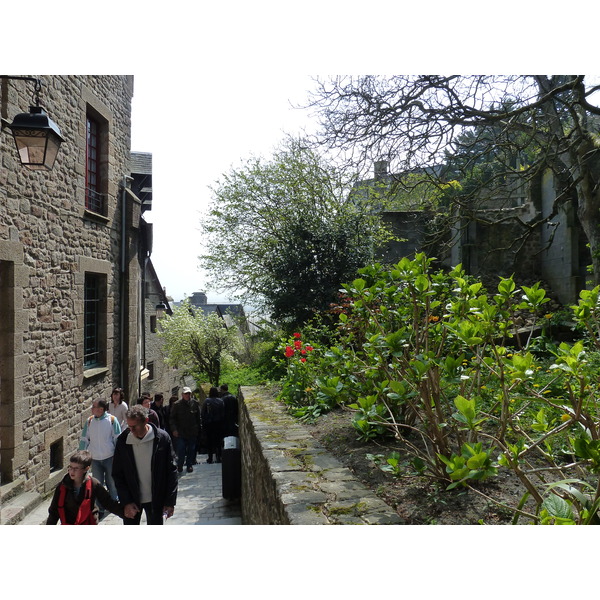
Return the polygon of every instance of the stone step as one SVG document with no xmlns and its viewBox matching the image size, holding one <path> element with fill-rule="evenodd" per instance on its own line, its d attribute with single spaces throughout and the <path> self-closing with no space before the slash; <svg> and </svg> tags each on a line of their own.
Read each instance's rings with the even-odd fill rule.
<svg viewBox="0 0 600 600">
<path fill-rule="evenodd" d="M 50 502 L 51 498 L 47 498 L 49 499 L 44 500 L 30 512 L 24 516 L 25 517 L 16 524 L 21 525 L 45 525 L 48 517 L 48 509 Z"/>
<path fill-rule="evenodd" d="M 2 505 L 0 509 L 0 524 L 5 525 L 14 525 L 20 522 L 43 502 L 44 498 L 37 492 L 31 491 L 18 494 L 6 502 L 3 497 Z"/>
<path fill-rule="evenodd" d="M 24 489 L 25 479 L 23 475 L 14 481 L 6 483 L 0 486 L 0 507 L 5 503 L 19 494 L 24 493 Z"/>
</svg>

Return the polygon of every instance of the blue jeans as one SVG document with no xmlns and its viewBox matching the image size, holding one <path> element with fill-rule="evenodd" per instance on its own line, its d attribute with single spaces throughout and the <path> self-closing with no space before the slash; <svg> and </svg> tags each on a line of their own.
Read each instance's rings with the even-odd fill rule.
<svg viewBox="0 0 600 600">
<path fill-rule="evenodd" d="M 187 467 L 190 467 L 196 464 L 196 454 L 197 442 L 196 438 L 183 438 L 180 436 L 176 438 L 177 455 L 178 459 L 177 464 L 179 469 L 183 468 L 184 461 Z"/>
<path fill-rule="evenodd" d="M 92 472 L 92 476 L 98 480 L 102 485 L 108 489 L 110 496 L 115 500 L 119 499 L 114 481 L 112 477 L 112 470 L 113 456 L 103 460 L 92 460 L 91 470 Z M 99 511 L 103 513 L 104 509 L 100 502 L 96 501 Z"/>
</svg>

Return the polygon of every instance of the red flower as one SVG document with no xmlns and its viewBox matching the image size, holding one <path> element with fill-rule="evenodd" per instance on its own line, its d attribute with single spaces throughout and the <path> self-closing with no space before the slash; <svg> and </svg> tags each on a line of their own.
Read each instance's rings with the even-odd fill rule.
<svg viewBox="0 0 600 600">
<path fill-rule="evenodd" d="M 290 346 L 286 346 L 285 352 L 285 356 L 288 358 L 294 355 L 294 349 Z"/>
<path fill-rule="evenodd" d="M 311 350 L 312 352 L 314 348 L 312 346 L 308 345 L 306 345 L 305 349 L 310 352 Z"/>
<path fill-rule="evenodd" d="M 302 346 L 302 342 L 300 340 L 296 340 L 295 342 L 294 340 L 294 345 L 295 349 L 299 350 Z"/>
<path fill-rule="evenodd" d="M 301 338 L 301 334 L 299 333 L 294 333 L 293 336 L 297 339 Z"/>
<path fill-rule="evenodd" d="M 306 349 L 302 349 L 301 352 L 301 354 L 305 355 L 306 353 Z"/>
<path fill-rule="evenodd" d="M 306 362 L 306 358 L 303 358 L 303 357 L 299 360 L 302 362 Z"/>
</svg>

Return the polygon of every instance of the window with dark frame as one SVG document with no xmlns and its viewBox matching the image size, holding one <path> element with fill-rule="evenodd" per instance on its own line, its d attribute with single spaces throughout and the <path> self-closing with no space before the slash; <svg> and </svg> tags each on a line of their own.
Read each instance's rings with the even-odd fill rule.
<svg viewBox="0 0 600 600">
<path fill-rule="evenodd" d="M 88 273 L 85 277 L 84 318 L 84 368 L 91 368 L 100 366 L 101 362 L 100 331 L 100 310 L 101 306 L 100 285 L 100 277 L 95 274 Z"/>
<path fill-rule="evenodd" d="M 101 187 L 102 181 L 100 169 L 101 146 L 101 124 L 95 119 L 88 114 L 86 121 L 86 128 L 87 132 L 86 141 L 86 208 L 91 211 L 103 215 L 105 214 L 104 197 Z"/>
</svg>

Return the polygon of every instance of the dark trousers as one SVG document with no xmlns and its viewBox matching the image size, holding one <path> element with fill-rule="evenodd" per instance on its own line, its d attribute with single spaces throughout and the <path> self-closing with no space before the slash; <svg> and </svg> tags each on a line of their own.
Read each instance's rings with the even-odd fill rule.
<svg viewBox="0 0 600 600">
<path fill-rule="evenodd" d="M 162 510 L 157 513 L 153 511 L 151 503 L 145 503 L 141 505 L 142 511 L 138 512 L 135 517 L 131 519 L 126 517 L 122 520 L 124 525 L 139 525 L 141 521 L 142 512 L 143 510 L 146 514 L 147 525 L 163 525 L 163 519 Z"/>
<path fill-rule="evenodd" d="M 217 462 L 221 460 L 223 440 L 223 431 L 222 426 L 218 425 L 214 426 L 206 426 L 206 433 L 208 449 L 208 459 L 211 460 L 215 453 Z"/>
<path fill-rule="evenodd" d="M 177 465 L 180 470 L 183 466 L 185 461 L 187 467 L 190 467 L 196 464 L 197 444 L 196 438 L 183 438 L 180 436 L 176 438 Z"/>
</svg>

